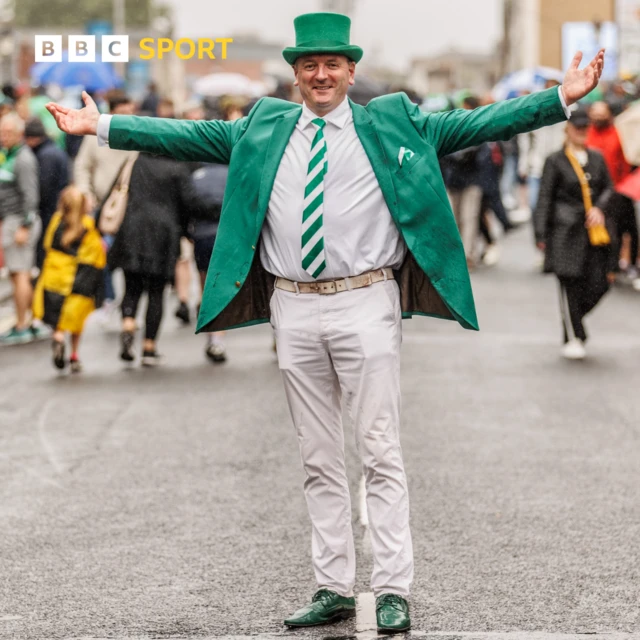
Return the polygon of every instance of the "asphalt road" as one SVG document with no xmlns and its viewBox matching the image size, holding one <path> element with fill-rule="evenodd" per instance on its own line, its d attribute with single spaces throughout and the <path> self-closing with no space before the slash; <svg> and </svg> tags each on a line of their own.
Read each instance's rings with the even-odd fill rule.
<svg viewBox="0 0 640 640">
<path fill-rule="evenodd" d="M 91 322 L 82 348 L 86 371 L 81 376 L 58 375 L 50 363 L 48 342 L 0 349 L 0 639 L 53 640 L 64 638 L 204 638 L 240 636 L 326 638 L 370 638 L 370 548 L 358 508 L 359 471 L 351 429 L 347 424 L 347 451 L 354 508 L 360 602 L 359 620 L 314 630 L 285 632 L 281 620 L 309 599 L 315 587 L 310 562 L 310 528 L 302 494 L 302 476 L 295 437 L 288 416 L 268 325 L 228 333 L 229 363 L 213 367 L 203 356 L 203 339 L 182 328 L 168 312 L 160 341 L 168 363 L 158 370 L 124 369 L 117 357 L 117 324 L 108 331 Z M 466 332 L 453 323 L 419 318 L 405 322 L 403 352 L 403 444 L 411 494 L 416 574 L 411 602 L 414 636 L 542 639 L 601 633 L 606 639 L 640 637 L 640 294 L 617 287 L 591 315 L 589 360 L 572 364 L 561 359 L 555 281 L 536 272 L 528 229 L 508 237 L 500 265 L 473 274 L 482 332 Z"/>
</svg>

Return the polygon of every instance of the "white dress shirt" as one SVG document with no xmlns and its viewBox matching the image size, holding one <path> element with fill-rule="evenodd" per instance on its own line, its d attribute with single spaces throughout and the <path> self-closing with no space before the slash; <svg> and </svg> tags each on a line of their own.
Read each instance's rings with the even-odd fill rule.
<svg viewBox="0 0 640 640">
<path fill-rule="evenodd" d="M 346 97 L 341 104 L 323 118 L 327 123 L 323 130 L 327 148 L 328 169 L 324 181 L 323 233 L 326 267 L 317 279 L 326 279 L 348 277 L 386 266 L 397 268 L 401 266 L 406 253 L 406 246 L 392 218 L 368 158 L 356 134 L 351 107 Z M 312 141 L 318 128 L 311 121 L 317 117 L 304 103 L 301 115 L 287 145 L 276 175 L 261 236 L 261 263 L 268 272 L 295 281 L 311 281 L 314 279 L 302 268 L 302 218 L 304 194 Z"/>
</svg>

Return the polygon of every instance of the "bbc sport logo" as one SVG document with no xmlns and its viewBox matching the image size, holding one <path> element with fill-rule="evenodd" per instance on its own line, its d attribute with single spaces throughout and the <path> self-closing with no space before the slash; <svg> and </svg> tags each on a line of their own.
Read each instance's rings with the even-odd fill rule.
<svg viewBox="0 0 640 640">
<path fill-rule="evenodd" d="M 149 38 L 140 39 L 139 48 L 145 52 L 140 54 L 140 59 L 147 60 L 155 58 L 162 59 L 167 54 L 172 53 L 183 60 L 192 58 L 227 59 L 228 45 L 234 42 L 232 38 L 200 38 L 196 40 L 188 38 L 182 38 L 175 41 L 169 38 Z M 68 62 L 96 62 L 96 35 L 68 35 Z M 106 62 L 129 62 L 129 35 L 102 35 L 101 40 L 101 61 Z M 59 35 L 35 35 L 35 62 L 61 62 L 63 55 L 63 37 Z"/>
</svg>

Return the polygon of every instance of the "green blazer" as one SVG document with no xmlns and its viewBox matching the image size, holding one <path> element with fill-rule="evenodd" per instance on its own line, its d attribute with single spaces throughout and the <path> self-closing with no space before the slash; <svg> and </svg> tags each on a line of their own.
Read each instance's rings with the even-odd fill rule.
<svg viewBox="0 0 640 640">
<path fill-rule="evenodd" d="M 401 291 L 402 311 L 405 319 L 417 314 L 457 320 L 465 329 L 479 329 L 464 252 L 439 168 L 438 158 L 484 141 L 507 140 L 518 134 L 567 119 L 556 88 L 478 109 L 425 114 L 401 92 L 377 98 L 364 107 L 351 103 L 356 131 L 373 168 L 389 210 L 409 249 L 405 263 L 396 275 Z M 270 321 L 269 301 L 273 290 L 273 276 L 265 272 L 257 256 L 261 231 L 279 163 L 302 110 L 300 105 L 266 97 L 258 101 L 248 116 L 234 122 L 214 121 L 184 121 L 115 115 L 109 129 L 109 147 L 165 155 L 182 160 L 229 164 L 229 173 L 216 243 L 208 272 L 196 331 L 221 330 Z M 402 146 L 411 151 L 399 165 L 398 157 Z"/>
</svg>

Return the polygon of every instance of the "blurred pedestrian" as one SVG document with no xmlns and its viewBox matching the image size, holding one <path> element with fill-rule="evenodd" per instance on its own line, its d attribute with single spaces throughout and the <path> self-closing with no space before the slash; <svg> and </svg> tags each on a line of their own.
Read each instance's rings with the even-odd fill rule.
<svg viewBox="0 0 640 640">
<path fill-rule="evenodd" d="M 480 185 L 481 179 L 481 169 L 478 156 L 480 149 L 479 145 L 460 150 L 442 159 L 441 164 L 445 183 L 453 212 L 462 240 L 468 268 L 473 269 L 476 264 L 476 248 L 483 191 Z M 475 96 L 469 96 L 464 99 L 463 104 L 464 109 L 469 110 L 474 109 L 480 104 Z"/>
<path fill-rule="evenodd" d="M 47 137 L 43 123 L 39 118 L 33 117 L 26 123 L 25 132 L 25 141 L 37 158 L 39 169 L 39 213 L 42 229 L 46 230 L 57 207 L 61 192 L 67 185 L 69 181 L 69 161 L 66 153 Z M 41 270 L 44 259 L 44 234 L 40 235 L 37 246 L 36 257 L 36 267 Z"/>
<path fill-rule="evenodd" d="M 36 245 L 40 236 L 42 225 L 38 214 L 39 190 L 38 161 L 24 141 L 25 121 L 15 113 L 9 113 L 0 119 L 0 143 L 2 147 L 2 153 L 0 157 L 0 219 L 2 223 L 1 235 L 5 264 L 9 272 L 12 285 L 16 316 L 16 325 L 0 337 L 1 341 L 7 344 L 15 344 L 29 342 L 35 337 L 29 322 L 28 314 L 32 301 L 31 271 L 35 264 Z"/>
<path fill-rule="evenodd" d="M 582 359 L 586 356 L 585 343 L 588 337 L 582 320 L 596 305 L 609 288 L 615 266 L 615 256 L 611 249 L 612 223 L 605 218 L 606 205 L 612 193 L 611 180 L 602 154 L 586 147 L 589 118 L 585 109 L 573 113 L 566 127 L 566 143 L 563 149 L 551 155 L 545 163 L 534 220 L 536 243 L 545 254 L 545 272 L 553 273 L 558 277 L 560 292 L 560 306 L 563 328 L 563 342 L 562 355 L 569 359 Z"/>
<path fill-rule="evenodd" d="M 193 253 L 200 280 L 201 292 L 204 292 L 206 276 L 216 238 L 228 173 L 228 165 L 211 163 L 189 163 L 193 187 L 192 216 L 189 225 L 189 237 L 193 243 Z M 206 340 L 205 355 L 214 363 L 224 363 L 227 358 L 223 331 L 205 333 Z M 182 117 L 187 120 L 203 120 L 205 115 L 201 103 L 188 103 Z M 222 109 L 226 117 L 234 120 L 241 117 L 242 101 L 235 102 L 231 99 L 227 99 Z"/>
<path fill-rule="evenodd" d="M 175 118 L 176 114 L 173 100 L 166 98 L 162 98 L 158 103 L 156 112 L 158 118 Z"/>
<path fill-rule="evenodd" d="M 609 105 L 605 102 L 594 102 L 589 109 L 590 123 L 586 141 L 587 147 L 600 151 L 604 158 L 615 189 L 631 172 L 631 167 L 625 158 L 618 132 L 613 123 L 613 116 Z M 616 228 L 616 235 L 617 243 L 613 249 L 620 260 L 618 267 L 632 280 L 638 279 L 638 255 L 639 233 L 633 200 L 617 192 L 612 197 L 609 206 Z M 625 236 L 629 238 L 629 260 L 623 260 L 620 255 L 622 242 Z"/>
<path fill-rule="evenodd" d="M 148 90 L 142 101 L 140 108 L 141 115 L 150 116 L 158 116 L 157 112 L 160 99 L 156 83 L 151 81 L 148 86 Z"/>
<path fill-rule="evenodd" d="M 76 186 L 68 186 L 61 193 L 58 210 L 53 216 L 45 233 L 44 244 L 46 254 L 41 275 L 36 286 L 33 308 L 34 317 L 40 319 L 54 330 L 52 345 L 54 367 L 63 370 L 67 364 L 66 355 L 65 334 L 70 334 L 71 354 L 69 362 L 72 374 L 83 370 L 78 353 L 79 344 L 85 321 L 100 301 L 104 288 L 103 270 L 106 262 L 106 254 L 101 237 L 89 212 L 88 199 Z"/>
<path fill-rule="evenodd" d="M 131 156 L 131 152 L 103 147 L 99 147 L 94 136 L 85 136 L 73 166 L 74 182 L 89 199 L 90 207 L 94 209 L 102 204 L 109 194 L 127 159 Z M 109 92 L 108 97 L 109 115 L 132 115 L 135 111 L 135 103 L 122 91 Z M 104 271 L 105 284 L 104 301 L 101 311 L 103 325 L 107 324 L 115 310 L 115 300 L 116 296 L 110 271 L 107 267 Z M 113 237 L 105 234 L 104 239 L 108 249 L 112 245 Z"/>
<path fill-rule="evenodd" d="M 190 209 L 191 192 L 190 173 L 188 166 L 170 158 L 141 153 L 133 166 L 129 187 L 129 194 L 125 216 L 107 256 L 110 269 L 122 268 L 125 279 L 125 290 L 122 304 L 121 359 L 129 363 L 135 359 L 134 346 L 137 309 L 144 291 L 148 297 L 141 364 L 145 366 L 156 366 L 162 359 L 157 350 L 157 338 L 163 314 L 163 296 L 166 285 L 173 280 L 180 249 L 180 238 L 185 235 Z"/>
</svg>

